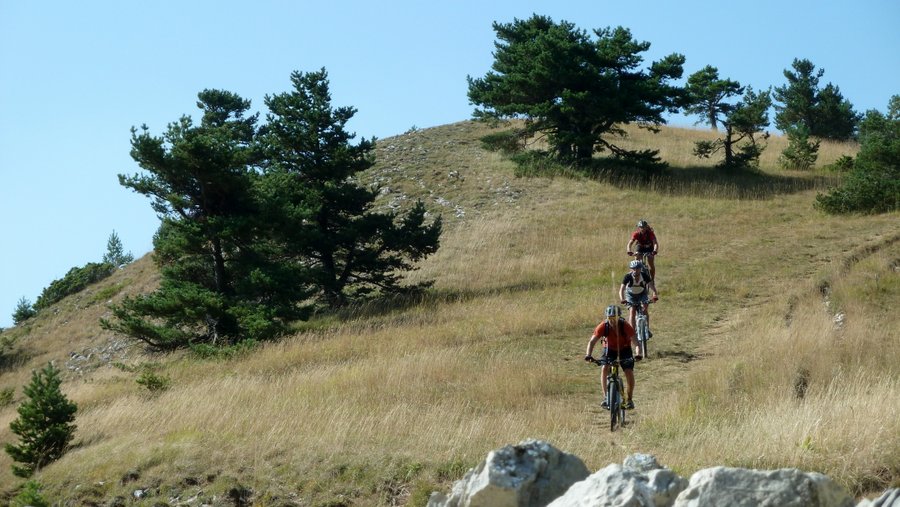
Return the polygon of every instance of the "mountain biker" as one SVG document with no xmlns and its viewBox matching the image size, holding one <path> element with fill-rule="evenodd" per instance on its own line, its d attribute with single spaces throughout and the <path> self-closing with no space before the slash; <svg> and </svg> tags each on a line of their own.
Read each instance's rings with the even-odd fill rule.
<svg viewBox="0 0 900 507">
<path fill-rule="evenodd" d="M 600 360 L 603 364 L 601 379 L 603 392 L 607 393 L 607 378 L 610 368 L 609 361 L 619 359 L 626 378 L 626 394 L 625 409 L 634 409 L 632 398 L 635 382 L 633 370 L 635 360 L 640 360 L 642 356 L 634 328 L 621 317 L 621 309 L 616 305 L 611 305 L 606 308 L 606 319 L 596 327 L 588 343 L 586 352 L 585 361 L 593 361 L 592 353 L 596 343 L 601 340 L 603 344 L 603 354 Z M 605 410 L 609 408 L 608 400 L 604 399 L 602 406 Z M 633 346 L 637 352 L 631 351 Z"/>
<path fill-rule="evenodd" d="M 643 263 L 638 260 L 632 260 L 629 265 L 630 272 L 625 275 L 619 290 L 619 297 L 621 304 L 629 304 L 629 316 L 628 320 L 633 328 L 635 325 L 635 309 L 633 305 L 640 304 L 647 318 L 648 330 L 650 326 L 650 319 L 648 309 L 650 299 L 649 292 L 652 292 L 652 297 L 653 301 L 658 301 L 658 293 L 652 278 L 643 268 Z M 649 332 L 649 336 L 652 337 L 652 332 Z"/>
<path fill-rule="evenodd" d="M 644 254 L 651 254 L 648 256 L 649 270 L 651 278 L 655 279 L 655 267 L 654 256 L 657 255 L 659 247 L 654 231 L 646 220 L 642 219 L 637 222 L 637 229 L 632 233 L 631 238 L 626 247 L 627 255 L 633 256 L 639 261 Z"/>
</svg>

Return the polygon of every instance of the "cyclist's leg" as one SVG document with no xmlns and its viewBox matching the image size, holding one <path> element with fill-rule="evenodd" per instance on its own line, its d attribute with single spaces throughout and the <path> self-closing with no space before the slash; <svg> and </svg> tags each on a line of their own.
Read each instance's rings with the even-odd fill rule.
<svg viewBox="0 0 900 507">
<path fill-rule="evenodd" d="M 607 390 L 607 383 L 608 385 L 607 376 L 609 375 L 610 367 L 607 363 L 602 368 L 601 374 L 601 378 L 602 392 L 604 393 L 604 397 Z"/>
<path fill-rule="evenodd" d="M 630 409 L 634 407 L 633 402 L 633 394 L 635 386 L 634 368 L 635 363 L 630 347 L 620 352 L 620 358 L 622 361 L 622 367 L 624 371 L 624 375 L 626 380 L 626 398 L 623 402 L 626 409 Z"/>
<path fill-rule="evenodd" d="M 632 400 L 635 384 L 635 378 L 633 368 L 628 368 L 624 368 L 624 373 L 626 380 L 626 394 L 627 400 Z"/>
<path fill-rule="evenodd" d="M 635 323 L 636 313 L 633 304 L 635 300 L 630 294 L 626 294 L 626 302 L 628 305 L 629 310 L 628 311 L 628 320 L 633 329 L 635 327 Z"/>
</svg>

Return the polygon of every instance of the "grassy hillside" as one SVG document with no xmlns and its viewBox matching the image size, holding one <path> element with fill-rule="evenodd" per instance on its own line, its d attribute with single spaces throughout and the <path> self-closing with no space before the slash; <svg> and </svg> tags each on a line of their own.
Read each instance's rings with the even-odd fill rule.
<svg viewBox="0 0 900 507">
<path fill-rule="evenodd" d="M 633 146 L 658 146 L 673 169 L 647 182 L 609 174 L 601 178 L 515 178 L 512 163 L 479 147 L 484 125 L 464 122 L 380 140 L 377 164 L 364 179 L 384 186 L 380 206 L 401 207 L 420 197 L 446 220 L 441 249 L 413 277 L 436 280 L 432 292 L 416 300 L 364 307 L 298 324 L 294 335 L 228 359 L 200 359 L 183 354 L 156 355 L 98 328 L 108 301 L 152 288 L 158 281 L 149 256 L 0 337 L 7 345 L 0 371 L 0 388 L 15 388 L 14 402 L 0 409 L 0 442 L 15 441 L 9 427 L 31 369 L 52 360 L 65 367 L 64 391 L 79 407 L 75 448 L 36 476 L 50 498 L 100 504 L 144 490 L 143 506 L 203 502 L 219 505 L 422 505 L 432 489 L 445 488 L 494 448 L 528 438 L 544 438 L 596 469 L 636 451 L 650 453 L 683 475 L 706 466 L 795 467 L 827 473 L 859 495 L 900 484 L 900 311 L 900 222 L 897 215 L 829 217 L 812 210 L 813 198 L 833 176 L 825 172 L 784 172 L 774 167 L 785 140 L 772 137 L 759 174 L 726 175 L 689 157 L 692 141 L 710 135 L 702 130 L 666 129 L 657 136 L 633 131 Z M 599 406 L 598 369 L 582 361 L 586 342 L 604 307 L 613 301 L 628 262 L 624 246 L 638 217 L 651 221 L 662 243 L 656 271 L 662 300 L 651 309 L 656 357 L 637 366 L 636 408 L 625 431 L 611 435 Z M 19 485 L 6 454 L 0 456 L 0 488 L 8 493 Z M 855 151 L 854 145 L 822 145 L 820 165 Z M 170 389 L 153 393 L 135 381 L 148 373 L 170 381 Z"/>
</svg>

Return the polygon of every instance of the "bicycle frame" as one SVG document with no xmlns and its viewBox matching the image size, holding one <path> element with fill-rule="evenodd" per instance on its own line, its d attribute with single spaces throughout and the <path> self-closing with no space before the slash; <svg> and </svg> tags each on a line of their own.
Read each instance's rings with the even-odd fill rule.
<svg viewBox="0 0 900 507">
<path fill-rule="evenodd" d="M 627 304 L 635 310 L 635 331 L 637 336 L 637 340 L 640 346 L 644 358 L 648 358 L 647 344 L 649 337 L 649 327 L 647 315 L 643 308 L 643 304 L 637 303 L 639 304 Z"/>
<path fill-rule="evenodd" d="M 615 431 L 616 427 L 622 427 L 625 423 L 625 385 L 619 373 L 620 361 L 617 359 L 609 362 L 610 370 L 607 376 L 607 389 L 604 395 L 609 406 L 610 416 L 610 431 Z M 592 361 L 599 366 L 604 366 L 603 361 L 595 359 Z"/>
</svg>

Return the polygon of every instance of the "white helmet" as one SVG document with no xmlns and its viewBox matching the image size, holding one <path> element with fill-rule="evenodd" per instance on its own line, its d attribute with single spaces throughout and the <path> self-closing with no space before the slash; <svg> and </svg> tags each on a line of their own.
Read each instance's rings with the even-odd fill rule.
<svg viewBox="0 0 900 507">
<path fill-rule="evenodd" d="M 641 261 L 637 260 L 632 260 L 629 265 L 629 269 L 643 269 L 643 264 Z"/>
</svg>

